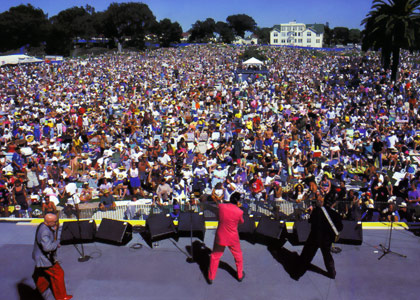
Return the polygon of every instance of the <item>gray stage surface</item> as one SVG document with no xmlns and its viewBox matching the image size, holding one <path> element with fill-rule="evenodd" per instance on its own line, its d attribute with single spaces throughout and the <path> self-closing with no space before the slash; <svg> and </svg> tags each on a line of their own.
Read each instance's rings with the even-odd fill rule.
<svg viewBox="0 0 420 300">
<path fill-rule="evenodd" d="M 300 253 L 303 246 L 292 246 L 288 241 L 282 250 L 269 249 L 265 246 L 241 241 L 244 257 L 244 268 L 247 276 L 241 284 L 233 277 L 234 261 L 229 251 L 225 251 L 216 279 L 212 285 L 207 284 L 203 275 L 204 264 L 186 262 L 186 248 L 190 243 L 189 238 L 180 238 L 178 242 L 171 240 L 160 241 L 157 248 L 151 249 L 138 233 L 133 234 L 133 239 L 128 245 L 119 247 L 100 243 L 85 244 L 85 252 L 94 258 L 81 264 L 77 260 L 79 254 L 73 245 L 62 246 L 59 250 L 58 256 L 65 271 L 68 293 L 73 295 L 75 299 L 195 299 L 311 299 L 400 299 L 419 299 L 418 274 L 420 263 L 420 238 L 405 230 L 396 230 L 393 234 L 391 249 L 407 255 L 406 259 L 389 253 L 379 261 L 378 244 L 387 242 L 388 230 L 364 230 L 364 243 L 360 246 L 340 245 L 343 251 L 339 254 L 334 254 L 338 278 L 331 280 L 322 273 L 324 267 L 321 252 L 318 252 L 313 262 L 314 267 L 308 271 L 297 281 L 291 278 L 289 274 L 292 263 L 297 256 L 294 252 Z M 7 223 L 0 223 L 0 299 L 36 299 L 33 282 L 31 278 L 34 264 L 31 258 L 31 254 L 36 226 Z M 195 247 L 197 260 L 204 259 L 213 242 L 215 230 L 207 230 L 203 247 Z M 135 243 L 143 243 L 143 249 L 135 250 L 130 247 Z"/>
</svg>

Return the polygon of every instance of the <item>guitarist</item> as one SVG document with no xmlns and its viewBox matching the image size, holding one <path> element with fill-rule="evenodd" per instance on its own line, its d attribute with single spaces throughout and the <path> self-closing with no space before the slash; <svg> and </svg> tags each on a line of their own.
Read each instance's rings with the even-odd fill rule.
<svg viewBox="0 0 420 300">
<path fill-rule="evenodd" d="M 301 260 L 301 269 L 299 275 L 302 275 L 308 268 L 319 247 L 322 253 L 326 269 L 330 278 L 335 279 L 336 274 L 334 262 L 331 252 L 331 246 L 337 237 L 339 232 L 343 229 L 342 221 L 340 215 L 334 210 L 327 205 L 324 206 L 324 198 L 318 194 L 317 201 L 317 205 L 313 210 L 310 217 L 309 222 L 311 225 L 311 231 L 300 256 Z"/>
<path fill-rule="evenodd" d="M 35 270 L 33 276 L 37 289 L 45 299 L 52 299 L 51 291 L 55 300 L 67 300 L 72 298 L 72 296 L 67 294 L 64 279 L 64 272 L 60 265 L 56 259 L 56 253 L 57 249 L 60 245 L 57 239 L 59 225 L 56 214 L 51 213 L 47 213 L 44 218 L 44 222 L 39 225 L 36 231 L 34 246 L 32 256 L 35 262 Z"/>
</svg>

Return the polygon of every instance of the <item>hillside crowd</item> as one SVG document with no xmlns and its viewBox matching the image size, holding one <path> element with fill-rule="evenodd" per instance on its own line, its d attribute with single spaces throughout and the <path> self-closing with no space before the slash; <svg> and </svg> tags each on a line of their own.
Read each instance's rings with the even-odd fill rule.
<svg viewBox="0 0 420 300">
<path fill-rule="evenodd" d="M 379 53 L 327 52 L 275 47 L 257 47 L 268 58 L 264 63 L 265 72 L 239 75 L 235 70 L 244 69 L 240 55 L 245 48 L 217 45 L 192 45 L 178 48 L 159 49 L 142 53 L 117 54 L 83 58 L 70 58 L 59 64 L 44 63 L 29 65 L 3 66 L 0 70 L 0 143 L 2 147 L 0 154 L 0 207 L 2 216 L 28 216 L 35 212 L 30 208 L 38 202 L 43 213 L 64 207 L 69 215 L 75 207 L 97 202 L 98 210 L 114 209 L 119 199 L 139 200 L 150 197 L 155 205 L 174 205 L 193 204 L 224 200 L 236 190 L 244 194 L 243 206 L 250 202 L 261 204 L 278 211 L 282 203 L 292 203 L 295 218 L 303 217 L 317 197 L 323 197 L 346 218 L 356 220 L 391 220 L 412 221 L 420 216 L 420 185 L 418 167 L 420 155 L 420 129 L 418 101 L 420 90 L 418 56 L 402 53 L 398 82 L 391 82 L 389 72 L 382 70 Z"/>
</svg>

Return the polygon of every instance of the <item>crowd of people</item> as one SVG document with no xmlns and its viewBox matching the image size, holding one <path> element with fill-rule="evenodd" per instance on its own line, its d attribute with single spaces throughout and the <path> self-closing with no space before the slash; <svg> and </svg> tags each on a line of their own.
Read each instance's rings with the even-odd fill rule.
<svg viewBox="0 0 420 300">
<path fill-rule="evenodd" d="M 33 203 L 42 205 L 42 213 L 55 212 L 62 206 L 71 214 L 73 208 L 97 201 L 100 210 L 114 209 L 117 200 L 151 198 L 155 205 L 178 205 L 188 203 L 221 202 L 236 191 L 244 195 L 243 206 L 252 201 L 276 210 L 284 203 L 293 203 L 295 218 L 302 218 L 312 207 L 318 197 L 323 197 L 347 219 L 412 221 L 420 216 L 420 186 L 418 169 L 420 130 L 418 99 L 420 90 L 418 56 L 403 52 L 397 82 L 391 82 L 389 72 L 382 70 L 380 57 L 377 53 L 343 52 L 328 52 L 276 47 L 256 47 L 267 59 L 264 63 L 268 73 L 248 75 L 235 72 L 243 68 L 240 56 L 246 48 L 220 45 L 191 45 L 186 47 L 157 49 L 152 51 L 67 59 L 61 64 L 46 63 L 10 66 L 0 68 L 0 141 L 2 148 L 0 163 L 0 207 L 2 216 L 31 216 Z"/>
</svg>

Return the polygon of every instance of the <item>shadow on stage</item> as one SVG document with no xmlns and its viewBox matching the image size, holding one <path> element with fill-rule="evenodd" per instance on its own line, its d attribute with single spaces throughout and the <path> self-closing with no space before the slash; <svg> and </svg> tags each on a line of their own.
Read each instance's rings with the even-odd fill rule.
<svg viewBox="0 0 420 300">
<path fill-rule="evenodd" d="M 190 262 L 196 262 L 199 266 L 200 270 L 205 278 L 207 278 L 210 261 L 211 249 L 206 246 L 205 244 L 200 241 L 194 241 L 192 245 L 193 250 L 192 254 L 193 260 Z M 221 260 L 219 264 L 219 268 L 228 272 L 232 277 L 236 279 L 237 273 L 235 269 L 227 263 Z M 189 244 L 186 248 L 188 253 L 191 253 L 191 247 Z"/>
<path fill-rule="evenodd" d="M 26 283 L 25 282 L 26 279 L 22 279 L 17 285 L 16 284 L 20 300 L 29 300 L 27 299 L 36 300 L 43 300 L 43 298 L 39 292 L 38 291 L 38 290 L 33 288 Z"/>
<path fill-rule="evenodd" d="M 267 248 L 270 253 L 276 261 L 280 263 L 291 278 L 297 281 L 307 272 L 305 271 L 310 271 L 329 277 L 328 272 L 327 272 L 312 264 L 309 266 L 308 270 L 304 270 L 301 264 L 300 257 L 297 252 L 293 252 L 283 247 L 279 248 L 274 246 L 268 246 Z"/>
</svg>

